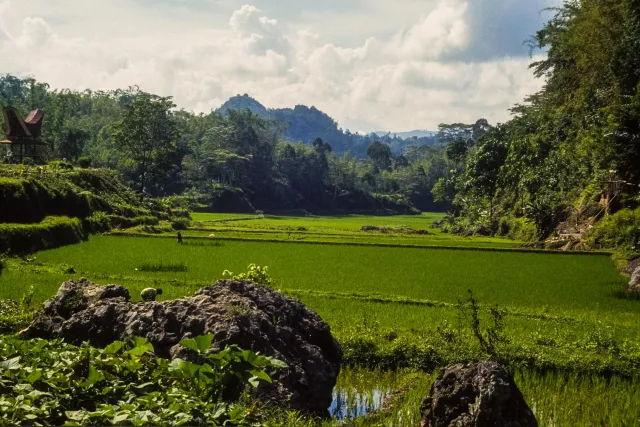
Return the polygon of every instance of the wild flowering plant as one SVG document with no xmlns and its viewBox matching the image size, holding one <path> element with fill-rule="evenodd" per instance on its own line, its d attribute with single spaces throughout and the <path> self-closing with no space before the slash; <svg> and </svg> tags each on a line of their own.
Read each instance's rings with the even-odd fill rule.
<svg viewBox="0 0 640 427">
<path fill-rule="evenodd" d="M 273 280 L 268 273 L 268 267 L 266 266 L 262 267 L 255 264 L 250 264 L 247 268 L 247 273 L 242 273 L 236 274 L 228 270 L 224 270 L 223 274 L 223 278 L 230 279 L 242 280 L 246 280 L 256 284 L 264 286 L 271 287 L 273 283 Z"/>
</svg>

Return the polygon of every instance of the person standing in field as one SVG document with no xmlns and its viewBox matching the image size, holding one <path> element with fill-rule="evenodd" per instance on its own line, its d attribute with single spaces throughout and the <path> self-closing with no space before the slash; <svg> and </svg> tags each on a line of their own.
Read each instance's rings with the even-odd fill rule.
<svg viewBox="0 0 640 427">
<path fill-rule="evenodd" d="M 177 236 L 177 242 L 180 244 L 184 243 L 183 242 L 182 236 L 180 231 L 178 231 Z"/>
</svg>

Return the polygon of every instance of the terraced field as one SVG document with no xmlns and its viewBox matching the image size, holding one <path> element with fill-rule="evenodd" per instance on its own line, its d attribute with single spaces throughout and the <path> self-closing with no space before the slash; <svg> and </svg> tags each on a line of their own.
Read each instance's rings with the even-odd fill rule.
<svg viewBox="0 0 640 427">
<path fill-rule="evenodd" d="M 596 425 L 632 425 L 640 419 L 640 410 L 631 403 L 638 390 L 638 369 L 640 365 L 640 301 L 623 298 L 620 292 L 626 281 L 615 269 L 612 260 L 606 254 L 552 253 L 512 249 L 515 242 L 492 238 L 450 236 L 428 227 L 439 215 L 396 217 L 255 217 L 215 214 L 196 214 L 182 244 L 177 244 L 174 230 L 140 237 L 142 229 L 90 238 L 88 242 L 41 252 L 25 259 L 10 259 L 0 277 L 0 298 L 18 299 L 33 285 L 36 303 L 53 295 L 62 281 L 83 276 L 100 283 L 119 283 L 129 287 L 135 297 L 144 286 L 162 287 L 165 300 L 184 296 L 220 278 L 225 269 L 241 273 L 250 263 L 267 266 L 277 288 L 301 300 L 325 318 L 342 344 L 347 364 L 371 369 L 408 368 L 412 370 L 406 377 L 416 379 L 425 390 L 431 382 L 433 369 L 447 363 L 485 357 L 470 325 L 468 305 L 469 289 L 480 305 L 479 317 L 482 333 L 496 320 L 489 309 L 497 306 L 504 319 L 503 339 L 496 350 L 515 371 L 526 398 L 537 405 L 541 425 L 588 425 L 589 420 L 600 420 Z M 415 416 L 418 404 L 415 397 L 404 402 Z M 576 387 L 575 394 L 565 394 L 566 387 Z M 372 231 L 361 231 L 363 225 L 378 227 Z M 357 373 L 341 381 L 356 381 Z M 429 234 L 415 234 L 415 230 L 428 230 Z M 279 425 L 303 425 L 284 421 Z M 553 389 L 553 397 L 544 391 Z"/>
<path fill-rule="evenodd" d="M 206 237 L 213 233 L 219 239 L 259 240 L 297 242 L 320 242 L 366 244 L 426 246 L 449 247 L 512 248 L 521 242 L 489 237 L 467 237 L 443 233 L 437 228 L 430 228 L 432 223 L 443 218 L 443 214 L 427 213 L 420 215 L 374 216 L 351 215 L 327 217 L 309 216 L 246 215 L 238 214 L 202 214 L 194 213 L 193 217 L 194 221 L 184 235 L 194 237 Z M 370 231 L 363 231 L 362 227 L 370 227 Z"/>
</svg>

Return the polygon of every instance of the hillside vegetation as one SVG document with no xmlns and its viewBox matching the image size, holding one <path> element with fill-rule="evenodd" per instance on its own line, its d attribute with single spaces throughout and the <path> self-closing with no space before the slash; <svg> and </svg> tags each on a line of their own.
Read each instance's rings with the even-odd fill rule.
<svg viewBox="0 0 640 427">
<path fill-rule="evenodd" d="M 455 174 L 442 178 L 438 186 L 439 194 L 453 204 L 448 229 L 458 232 L 482 227 L 498 234 L 525 233 L 541 240 L 557 232 L 579 233 L 587 229 L 608 210 L 613 214 L 622 208 L 635 209 L 640 201 L 640 58 L 637 53 L 640 45 L 640 3 L 636 0 L 570 0 L 554 11 L 555 15 L 529 42 L 532 49 L 540 48 L 548 51 L 545 58 L 530 65 L 536 75 L 546 81 L 543 89 L 512 109 L 514 116 L 510 121 L 487 129 L 479 139 L 469 141 L 463 132 L 454 134 L 447 150 L 447 157 L 456 163 Z M 639 235 L 637 222 L 629 219 L 632 213 L 622 210 L 618 215 L 625 218 L 607 220 L 587 241 L 597 246 L 614 247 L 621 241 L 628 250 L 637 244 Z M 605 236 L 618 234 L 616 239 Z"/>
<path fill-rule="evenodd" d="M 438 144 L 438 138 L 427 132 L 418 132 L 419 136 L 403 137 L 397 134 L 392 136 L 389 132 L 378 132 L 364 135 L 341 129 L 336 121 L 327 114 L 312 106 L 298 105 L 292 108 L 269 109 L 247 94 L 234 96 L 224 103 L 216 112 L 228 117 L 229 111 L 239 111 L 248 110 L 259 116 L 279 122 L 283 127 L 283 136 L 290 142 L 300 142 L 311 145 L 316 138 L 320 138 L 331 143 L 334 151 L 340 156 L 348 152 L 352 156 L 366 159 L 368 147 L 375 141 L 379 141 L 388 145 L 394 155 L 400 155 L 409 147 L 418 147 L 426 145 L 434 146 Z"/>
<path fill-rule="evenodd" d="M 65 163 L 55 163 L 45 166 L 4 165 L 0 167 L 0 247 L 0 253 L 22 254 L 81 241 L 91 233 L 107 231 L 116 228 L 125 228 L 142 224 L 155 225 L 162 219 L 167 220 L 177 215 L 182 216 L 189 214 L 180 210 L 172 210 L 153 200 L 141 201 L 140 197 L 122 183 L 116 172 L 102 169 L 79 169 Z"/>
<path fill-rule="evenodd" d="M 50 90 L 48 85 L 31 78 L 23 79 L 9 75 L 0 76 L 0 106 L 13 105 L 24 115 L 33 108 L 43 109 L 46 113 L 42 139 L 47 145 L 41 154 L 45 159 L 65 159 L 74 164 L 85 164 L 117 170 L 128 187 L 155 197 L 186 194 L 192 201 L 192 207 L 219 212 L 265 210 L 273 211 L 304 210 L 316 212 L 394 212 L 441 211 L 444 206 L 434 202 L 430 190 L 442 174 L 451 168 L 442 148 L 410 142 L 401 155 L 400 140 L 388 136 L 349 136 L 338 128 L 334 120 L 314 108 L 299 106 L 292 110 L 279 110 L 266 116 L 252 113 L 250 109 L 227 109 L 223 113 L 197 114 L 177 109 L 171 98 L 152 95 L 135 88 L 105 92 L 87 90 L 83 92 Z M 345 146 L 345 138 L 363 141 L 357 153 Z M 6 156 L 4 162 L 15 162 L 14 157 Z"/>
</svg>

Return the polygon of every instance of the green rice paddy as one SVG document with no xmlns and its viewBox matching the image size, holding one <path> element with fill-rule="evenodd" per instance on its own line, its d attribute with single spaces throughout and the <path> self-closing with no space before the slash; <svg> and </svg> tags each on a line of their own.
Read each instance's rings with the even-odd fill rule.
<svg viewBox="0 0 640 427">
<path fill-rule="evenodd" d="M 325 217 L 310 216 L 306 217 L 293 216 L 225 214 L 193 214 L 194 223 L 183 235 L 195 237 L 206 237 L 213 233 L 217 238 L 249 240 L 260 240 L 296 242 L 316 242 L 428 246 L 446 247 L 511 248 L 522 242 L 517 242 L 499 238 L 485 237 L 467 237 L 442 233 L 438 228 L 429 228 L 433 222 L 443 218 L 443 214 L 425 213 L 419 215 L 375 216 L 350 215 Z M 379 231 L 361 231 L 362 226 L 373 226 L 382 229 Z M 417 234 L 416 232 L 426 232 L 429 234 Z"/>
<path fill-rule="evenodd" d="M 86 277 L 99 283 L 117 283 L 127 286 L 135 300 L 143 288 L 150 286 L 163 288 L 162 300 L 183 297 L 221 278 L 224 270 L 242 272 L 250 262 L 268 267 L 278 289 L 302 300 L 328 322 L 337 338 L 344 344 L 346 361 L 366 365 L 372 360 L 388 365 L 424 367 L 473 357 L 479 351 L 471 333 L 464 329 L 458 304 L 471 289 L 483 308 L 482 322 L 489 320 L 487 307 L 497 305 L 506 312 L 504 352 L 521 366 L 552 367 L 555 373 L 520 370 L 515 377 L 530 405 L 536 405 L 540 425 L 640 425 L 638 411 L 630 409 L 638 389 L 640 358 L 640 301 L 620 297 L 627 280 L 616 271 L 613 261 L 604 254 L 545 253 L 510 250 L 516 242 L 495 238 L 450 236 L 428 227 L 440 214 L 388 217 L 291 217 L 212 214 L 194 214 L 191 228 L 183 232 L 184 244 L 177 244 L 174 232 L 145 237 L 118 235 L 93 236 L 85 243 L 37 253 L 26 259 L 10 259 L 0 275 L 0 298 L 19 299 L 32 285 L 37 303 L 51 297 L 64 280 Z M 415 420 L 417 396 L 400 406 Z M 365 337 L 378 349 L 374 357 L 358 346 Z M 433 379 L 431 371 L 419 383 L 424 390 Z M 386 229 L 370 232 L 359 230 L 364 224 Z M 613 372 L 615 379 L 608 379 L 596 372 Z M 430 234 L 412 234 L 411 230 L 428 230 Z M 305 425 L 299 421 L 274 425 Z M 593 392 L 600 397 L 592 402 L 588 401 Z"/>
</svg>

